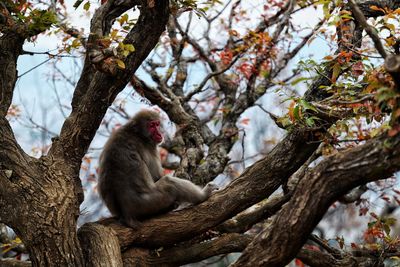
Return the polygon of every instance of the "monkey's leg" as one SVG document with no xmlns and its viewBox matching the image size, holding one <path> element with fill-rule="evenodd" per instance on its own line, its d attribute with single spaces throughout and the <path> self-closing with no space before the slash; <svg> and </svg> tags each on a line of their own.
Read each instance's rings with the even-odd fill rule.
<svg viewBox="0 0 400 267">
<path fill-rule="evenodd" d="M 187 180 L 171 176 L 165 176 L 160 179 L 160 181 L 162 180 L 174 186 L 177 195 L 177 199 L 176 199 L 179 203 L 186 202 L 194 204 L 197 204 L 202 202 L 208 198 L 213 190 L 212 188 L 207 186 L 203 189 L 191 182 Z M 157 185 L 158 181 L 156 184 Z"/>
<path fill-rule="evenodd" d="M 177 200 L 177 191 L 175 187 L 171 182 L 166 179 L 160 179 L 154 186 L 148 189 L 146 193 L 135 194 L 134 198 L 132 198 L 130 202 L 125 202 L 125 206 L 124 217 L 131 217 L 136 218 L 141 220 L 173 210 L 174 207 Z M 126 203 L 134 203 L 131 205 Z"/>
</svg>

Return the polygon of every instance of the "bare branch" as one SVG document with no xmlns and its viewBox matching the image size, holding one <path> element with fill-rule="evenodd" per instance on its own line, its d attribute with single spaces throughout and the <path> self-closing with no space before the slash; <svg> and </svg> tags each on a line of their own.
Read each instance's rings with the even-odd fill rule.
<svg viewBox="0 0 400 267">
<path fill-rule="evenodd" d="M 194 262 L 196 262 L 218 255 L 241 251 L 249 244 L 252 239 L 252 235 L 234 234 L 226 234 L 216 238 L 191 245 L 183 245 L 164 250 L 156 251 L 150 251 L 142 249 L 134 248 L 127 251 L 123 254 L 123 258 L 125 266 L 131 266 L 137 264 L 138 261 L 145 266 L 178 266 Z"/>
<path fill-rule="evenodd" d="M 249 229 L 256 223 L 266 219 L 270 217 L 276 213 L 283 205 L 289 201 L 291 194 L 287 194 L 285 195 L 281 194 L 276 196 L 271 197 L 271 199 L 265 200 L 254 207 L 249 211 L 245 211 L 236 216 L 217 227 L 218 230 L 225 232 L 234 232 L 238 233 L 247 231 Z"/>
</svg>

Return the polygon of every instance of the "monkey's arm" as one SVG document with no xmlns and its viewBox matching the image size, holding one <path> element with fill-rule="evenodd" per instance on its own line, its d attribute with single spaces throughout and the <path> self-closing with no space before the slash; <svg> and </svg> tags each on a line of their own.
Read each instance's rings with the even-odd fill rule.
<svg viewBox="0 0 400 267">
<path fill-rule="evenodd" d="M 154 187 L 154 183 L 150 172 L 146 164 L 139 153 L 137 151 L 133 151 L 130 149 L 120 153 L 117 157 L 118 162 L 119 161 L 117 169 L 118 174 L 117 177 L 120 182 L 119 186 L 121 186 L 119 191 L 122 192 L 127 191 L 127 190 L 136 192 L 137 194 L 146 193 Z"/>
</svg>

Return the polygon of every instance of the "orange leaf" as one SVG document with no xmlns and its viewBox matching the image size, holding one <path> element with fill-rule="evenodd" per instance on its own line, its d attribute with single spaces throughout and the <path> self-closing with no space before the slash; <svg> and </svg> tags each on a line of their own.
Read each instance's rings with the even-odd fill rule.
<svg viewBox="0 0 400 267">
<path fill-rule="evenodd" d="M 380 11 L 384 13 L 386 13 L 385 10 L 375 5 L 371 5 L 370 8 L 371 10 Z"/>
<path fill-rule="evenodd" d="M 294 108 L 296 104 L 295 101 L 292 101 L 289 106 L 289 109 L 288 114 L 291 121 L 293 122 L 295 121 L 294 112 Z"/>
<path fill-rule="evenodd" d="M 250 120 L 249 118 L 245 118 L 241 120 L 240 123 L 245 124 L 243 125 L 248 125 Z"/>
</svg>

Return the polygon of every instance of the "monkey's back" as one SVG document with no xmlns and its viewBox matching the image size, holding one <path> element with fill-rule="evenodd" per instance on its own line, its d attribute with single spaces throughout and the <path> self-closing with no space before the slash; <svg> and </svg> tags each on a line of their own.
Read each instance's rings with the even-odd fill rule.
<svg viewBox="0 0 400 267">
<path fill-rule="evenodd" d="M 100 195 L 113 215 L 119 216 L 121 213 L 120 207 L 125 204 L 127 198 L 132 203 L 139 202 L 141 194 L 151 191 L 154 184 L 150 171 L 143 157 L 148 148 L 145 148 L 140 136 L 127 130 L 125 127 L 122 127 L 114 133 L 107 142 L 100 157 L 99 178 L 99 191 Z"/>
</svg>

